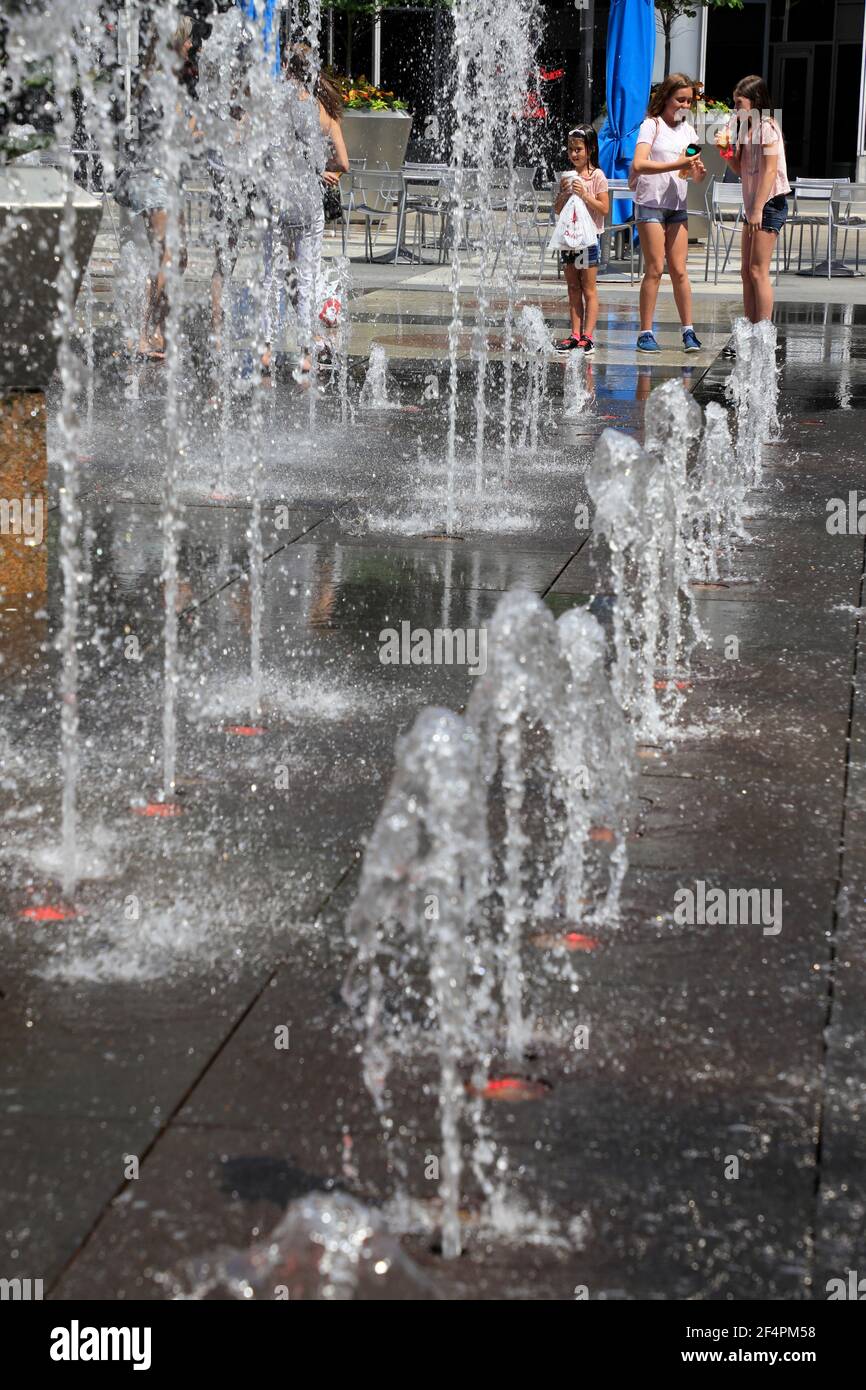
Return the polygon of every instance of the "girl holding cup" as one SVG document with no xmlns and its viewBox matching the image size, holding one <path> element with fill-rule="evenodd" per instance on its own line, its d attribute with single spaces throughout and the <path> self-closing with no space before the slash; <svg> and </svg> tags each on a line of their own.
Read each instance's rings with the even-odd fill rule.
<svg viewBox="0 0 866 1390">
<path fill-rule="evenodd" d="M 732 127 L 718 131 L 715 138 L 722 155 L 742 182 L 744 217 L 742 240 L 741 270 L 745 316 L 753 323 L 772 318 L 773 294 L 770 276 L 770 264 L 776 240 L 787 218 L 787 195 L 790 191 L 782 132 L 772 113 L 769 94 L 765 82 L 759 75 L 744 77 L 735 87 L 733 95 L 736 117 Z"/>
</svg>

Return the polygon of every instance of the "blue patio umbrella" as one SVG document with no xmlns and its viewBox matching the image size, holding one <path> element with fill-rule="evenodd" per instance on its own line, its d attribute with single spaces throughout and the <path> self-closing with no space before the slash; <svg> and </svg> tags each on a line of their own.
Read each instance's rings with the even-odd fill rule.
<svg viewBox="0 0 866 1390">
<path fill-rule="evenodd" d="M 656 38 L 654 0 L 612 0 L 607 31 L 606 82 L 607 117 L 599 133 L 600 165 L 609 179 L 627 179 L 635 148 L 638 129 L 645 116 L 652 79 Z M 616 218 L 621 214 L 628 215 L 621 199 Z"/>
<path fill-rule="evenodd" d="M 277 0 L 237 0 L 238 5 L 244 15 L 262 30 L 264 51 L 266 55 L 274 52 L 273 72 L 278 75 L 280 68 L 279 20 Z"/>
</svg>

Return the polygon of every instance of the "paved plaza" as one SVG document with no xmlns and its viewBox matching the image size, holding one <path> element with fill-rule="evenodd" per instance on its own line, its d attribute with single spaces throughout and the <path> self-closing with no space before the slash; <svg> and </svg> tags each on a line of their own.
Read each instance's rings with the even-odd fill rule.
<svg viewBox="0 0 866 1390">
<path fill-rule="evenodd" d="M 280 369 L 257 404 L 240 392 L 231 426 L 228 489 L 219 481 L 217 423 L 208 382 L 191 372 L 182 382 L 182 411 L 195 425 L 181 472 L 179 818 L 139 814 L 158 795 L 162 707 L 161 464 L 162 367 L 145 367 L 132 400 L 114 315 L 112 255 L 103 230 L 94 260 L 96 354 L 92 430 L 80 463 L 88 630 L 81 654 L 79 811 L 84 869 L 70 920 L 42 920 L 56 893 L 60 785 L 56 634 L 61 601 L 57 540 L 56 391 L 48 392 L 49 558 L 43 585 L 5 604 L 0 703 L 5 755 L 4 944 L 0 974 L 4 1271 L 42 1279 L 52 1299 L 163 1298 L 159 1275 L 222 1245 L 245 1249 L 272 1229 L 289 1203 L 310 1193 L 347 1192 L 377 1210 L 394 1195 L 379 1123 L 362 1075 L 357 1031 L 340 989 L 354 956 L 344 927 L 363 852 L 392 775 L 395 738 L 427 704 L 463 710 L 473 685 L 465 666 L 381 666 L 378 634 L 397 623 L 476 629 L 488 623 L 503 592 L 523 585 L 558 615 L 579 604 L 604 612 L 590 533 L 573 525 L 596 440 L 607 427 L 641 438 L 645 398 L 662 381 L 679 378 L 700 404 L 722 400 L 730 363 L 720 356 L 739 308 L 736 275 L 696 289 L 695 323 L 704 351 L 685 359 L 663 290 L 656 360 L 636 361 L 637 291 L 621 274 L 602 286 L 593 404 L 578 420 L 563 417 L 563 364 L 551 361 L 541 448 L 461 515 L 460 538 L 443 538 L 439 501 L 447 424 L 448 267 L 353 267 L 349 398 L 356 403 L 372 342 L 385 346 L 397 410 L 354 413 L 344 429 L 335 389 L 322 394 L 311 440 L 308 401 Z M 465 1257 L 445 1262 L 424 1229 L 401 1238 L 420 1284 L 396 1272 L 389 1296 L 564 1299 L 584 1285 L 593 1299 L 812 1299 L 847 1269 L 865 1268 L 866 924 L 866 715 L 862 693 L 863 534 L 830 534 L 826 504 L 857 489 L 865 461 L 866 319 L 859 283 L 783 278 L 778 293 L 781 439 L 765 448 L 765 484 L 748 502 L 748 531 L 731 578 L 693 591 L 710 644 L 697 650 L 677 741 L 640 747 L 639 817 L 631 835 L 622 924 L 578 956 L 578 1017 L 591 1028 L 592 1046 L 575 1054 L 538 1024 L 525 1070 L 543 1089 L 488 1106 L 492 1134 L 508 1153 L 510 1218 L 491 1233 L 467 1196 Z M 678 925 L 671 912 L 677 887 L 698 882 L 780 890 L 784 927 Z M 252 620 L 245 465 L 254 428 L 268 440 L 261 467 L 263 713 L 259 733 L 245 703 Z M 416 1057 L 400 1080 L 400 1108 L 421 1157 L 438 1146 L 429 1064 Z M 553 337 L 566 325 L 565 291 L 548 262 L 542 281 L 526 273 L 520 299 L 540 305 Z M 476 298 L 470 281 L 463 293 L 462 373 L 468 381 Z M 205 305 L 209 267 L 203 254 L 189 271 Z M 409 1195 L 434 1206 L 419 1162 Z M 490 360 L 500 361 L 494 304 Z M 459 428 L 469 437 L 467 387 Z"/>
</svg>

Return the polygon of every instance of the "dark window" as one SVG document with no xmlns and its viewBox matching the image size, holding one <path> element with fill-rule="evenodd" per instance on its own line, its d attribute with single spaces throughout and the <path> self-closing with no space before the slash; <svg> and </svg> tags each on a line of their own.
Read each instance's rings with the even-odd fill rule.
<svg viewBox="0 0 866 1390">
<path fill-rule="evenodd" d="M 816 44 L 814 52 L 812 110 L 812 132 L 809 175 L 819 177 L 829 174 L 829 151 L 830 119 L 833 103 L 833 95 L 831 81 L 833 48 L 831 44 Z"/>
<path fill-rule="evenodd" d="M 408 158 L 441 158 L 442 137 L 447 133 L 438 127 L 437 83 L 440 90 L 452 65 L 450 49 L 450 19 L 439 13 L 439 41 L 437 45 L 435 12 L 426 9 L 414 11 L 385 11 L 382 16 L 381 35 L 381 78 L 383 87 L 405 102 L 414 116 Z M 430 124 L 435 114 L 437 123 Z"/>
<path fill-rule="evenodd" d="M 706 96 L 731 104 L 733 87 L 742 77 L 754 73 L 763 74 L 764 56 L 764 34 L 766 10 L 763 3 L 753 4 L 747 2 L 742 10 L 735 11 L 710 9 L 708 13 L 705 88 Z"/>
<path fill-rule="evenodd" d="M 862 43 L 864 23 L 864 5 L 863 0 L 838 0 L 837 7 L 836 32 L 836 41 L 840 44 L 854 43 L 858 44 Z"/>
<path fill-rule="evenodd" d="M 859 103 L 861 51 L 860 44 L 843 44 L 838 47 L 835 91 L 832 160 L 833 167 L 828 172 L 839 177 L 854 177 L 857 151 L 857 130 Z"/>
<path fill-rule="evenodd" d="M 787 42 L 832 40 L 834 28 L 835 8 L 828 0 L 817 4 L 812 0 L 789 0 Z"/>
<path fill-rule="evenodd" d="M 782 106 L 782 123 L 786 146 L 786 153 L 789 175 L 809 175 L 811 155 L 810 149 L 812 129 L 811 111 L 807 110 L 810 91 L 811 55 L 807 53 L 784 54 L 780 62 L 777 86 L 778 90 L 773 96 L 773 101 Z"/>
</svg>

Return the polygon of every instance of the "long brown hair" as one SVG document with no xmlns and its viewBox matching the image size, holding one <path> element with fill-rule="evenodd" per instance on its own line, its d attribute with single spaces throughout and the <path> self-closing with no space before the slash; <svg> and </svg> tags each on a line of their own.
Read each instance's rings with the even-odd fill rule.
<svg viewBox="0 0 866 1390">
<path fill-rule="evenodd" d="M 160 33 L 152 19 L 150 20 L 143 56 L 140 60 L 135 88 L 139 93 L 154 74 L 159 56 Z M 193 24 L 189 16 L 182 16 L 167 42 L 167 47 L 179 57 L 182 57 L 183 46 L 193 35 Z M 176 69 L 174 74 L 178 76 L 181 69 Z"/>
<path fill-rule="evenodd" d="M 733 93 L 734 97 L 741 96 L 750 101 L 752 109 L 757 109 L 768 112 L 771 108 L 771 100 L 765 80 L 759 75 L 749 75 L 740 80 L 736 85 Z"/>
<path fill-rule="evenodd" d="M 312 76 L 311 52 L 310 45 L 299 42 L 291 45 L 284 63 L 287 73 L 305 87 L 309 87 Z M 320 70 L 317 74 L 314 94 L 330 118 L 341 122 L 343 113 L 343 101 L 339 89 Z"/>
<path fill-rule="evenodd" d="M 750 75 L 737 82 L 732 96 L 746 98 L 750 103 L 750 110 L 746 113 L 738 113 L 736 119 L 736 141 L 738 145 L 762 143 L 761 127 L 765 119 L 782 134 L 771 108 L 771 100 L 766 82 L 760 75 Z"/>
<path fill-rule="evenodd" d="M 338 88 L 330 79 L 320 72 L 318 76 L 316 87 L 316 96 L 328 115 L 337 121 L 341 123 L 344 109 L 342 96 Z"/>
<path fill-rule="evenodd" d="M 692 79 L 683 73 L 674 73 L 665 78 L 651 94 L 647 114 L 652 117 L 657 118 L 661 117 L 668 101 L 674 92 L 682 88 L 689 88 L 694 96 L 694 84 Z"/>
</svg>

